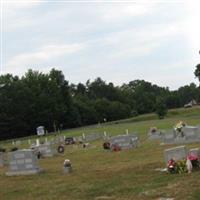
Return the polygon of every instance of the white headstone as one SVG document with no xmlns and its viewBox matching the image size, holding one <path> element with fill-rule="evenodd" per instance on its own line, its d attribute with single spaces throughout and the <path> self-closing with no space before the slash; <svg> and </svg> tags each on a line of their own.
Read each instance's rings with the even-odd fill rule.
<svg viewBox="0 0 200 200">
<path fill-rule="evenodd" d="M 40 140 L 38 139 L 36 139 L 36 146 L 39 146 L 40 144 Z"/>
<path fill-rule="evenodd" d="M 36 131 L 37 129 L 37 135 L 41 136 L 45 135 L 45 133 L 44 126 L 41 126 L 37 127 Z"/>
<path fill-rule="evenodd" d="M 107 137 L 107 134 L 105 130 L 104 132 L 104 136 Z"/>
</svg>

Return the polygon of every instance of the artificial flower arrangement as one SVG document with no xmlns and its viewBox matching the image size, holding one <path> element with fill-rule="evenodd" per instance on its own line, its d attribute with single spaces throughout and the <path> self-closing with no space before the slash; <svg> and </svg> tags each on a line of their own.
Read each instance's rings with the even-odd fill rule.
<svg viewBox="0 0 200 200">
<path fill-rule="evenodd" d="M 175 125 L 174 129 L 179 132 L 181 132 L 182 128 L 187 125 L 186 124 L 186 123 L 182 121 L 180 121 Z"/>
<path fill-rule="evenodd" d="M 180 161 L 175 161 L 174 159 L 170 159 L 168 162 L 167 167 L 167 171 L 170 173 L 180 173 L 178 174 L 186 173 L 188 173 L 186 172 L 191 173 L 192 169 L 196 169 L 200 168 L 200 162 L 199 157 L 194 154 L 189 154 L 191 155 L 188 155 L 186 159 L 178 160 Z"/>
</svg>

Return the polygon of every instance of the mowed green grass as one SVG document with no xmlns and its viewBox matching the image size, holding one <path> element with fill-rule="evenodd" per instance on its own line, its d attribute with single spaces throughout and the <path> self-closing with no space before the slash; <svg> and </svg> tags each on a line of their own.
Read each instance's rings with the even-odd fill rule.
<svg viewBox="0 0 200 200">
<path fill-rule="evenodd" d="M 0 168 L 0 200 L 6 200 L 13 199 L 18 200 L 45 199 L 56 199 L 77 200 L 81 199 L 88 200 L 145 200 L 158 199 L 162 197 L 166 197 L 173 198 L 177 200 L 200 200 L 200 171 L 196 171 L 191 174 L 182 174 L 172 175 L 157 171 L 155 169 L 165 167 L 164 159 L 163 155 L 164 149 L 174 146 L 174 145 L 161 146 L 159 141 L 149 141 L 147 138 L 147 133 L 150 127 L 155 126 L 161 129 L 168 129 L 173 127 L 175 123 L 181 120 L 185 121 L 188 125 L 195 125 L 200 124 L 200 107 L 189 109 L 178 109 L 170 111 L 167 118 L 163 120 L 157 120 L 154 114 L 139 116 L 139 117 L 101 125 L 101 127 L 97 126 L 92 126 L 68 130 L 62 134 L 71 136 L 76 135 L 80 135 L 84 132 L 86 134 L 94 132 L 103 132 L 104 130 L 108 133 L 114 135 L 125 133 L 126 128 L 131 132 L 137 132 L 140 138 L 140 146 L 136 149 L 117 152 L 112 152 L 103 150 L 102 145 L 103 141 L 97 141 L 92 143 L 90 148 L 84 149 L 80 146 L 67 146 L 64 154 L 49 158 L 39 160 L 40 166 L 46 171 L 42 174 L 27 176 L 18 176 L 8 177 L 4 175 L 7 170 L 7 167 Z M 69 174 L 63 174 L 62 165 L 65 158 L 71 159 L 73 167 L 73 173 Z M 1 147 L 11 148 L 11 141 L 0 144 Z M 185 145 L 189 148 L 194 147 L 200 147 L 200 143 L 195 144 Z M 22 146 L 27 147 L 27 139 Z"/>
</svg>

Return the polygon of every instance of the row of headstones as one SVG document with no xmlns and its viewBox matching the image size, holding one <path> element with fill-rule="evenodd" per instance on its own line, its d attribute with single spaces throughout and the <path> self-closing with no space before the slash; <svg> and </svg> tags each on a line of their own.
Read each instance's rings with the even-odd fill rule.
<svg viewBox="0 0 200 200">
<path fill-rule="evenodd" d="M 75 141 L 79 141 L 83 142 L 83 141 L 87 142 L 94 141 L 100 139 L 104 139 L 108 137 L 109 137 L 105 131 L 104 132 L 103 134 L 99 133 L 85 134 L 83 132 L 82 136 L 74 137 Z M 30 140 L 32 139 L 27 140 L 28 145 L 35 145 L 39 146 L 41 144 L 45 144 L 50 142 L 53 143 L 61 143 L 65 141 L 66 136 L 64 134 L 63 136 L 59 136 L 54 138 L 54 139 L 48 141 L 48 140 L 47 136 L 43 142 L 42 140 L 38 138 L 33 140 L 34 139 Z M 18 140 L 16 141 L 12 141 L 12 145 L 18 146 L 22 145 L 22 141 Z"/>
<path fill-rule="evenodd" d="M 172 129 L 168 131 L 162 131 L 158 130 L 152 133 L 153 132 L 149 132 L 148 135 L 149 139 L 154 140 L 154 139 L 158 139 L 162 141 L 165 144 L 182 144 L 187 143 L 200 142 L 200 126 L 193 127 L 189 126 L 185 126 L 187 127 L 183 127 L 181 132 L 176 131 L 173 129 Z"/>
<path fill-rule="evenodd" d="M 106 140 L 107 140 L 111 137 L 105 130 L 102 135 L 102 133 L 98 133 L 84 134 L 83 132 L 82 136 L 80 136 L 74 137 L 74 140 L 78 142 L 89 142 L 101 139 Z M 32 139 L 27 140 L 28 145 L 37 146 L 41 145 L 42 144 L 47 144 L 52 143 L 50 144 L 64 143 L 65 141 L 66 136 L 64 135 L 60 136 L 58 136 L 50 140 L 46 137 L 44 141 L 44 139 L 38 139 L 40 138 L 30 140 Z M 12 145 L 14 146 L 18 146 L 22 145 L 22 141 L 18 140 L 16 141 L 12 141 Z M 128 129 L 126 129 L 126 134 L 129 134 Z"/>
<path fill-rule="evenodd" d="M 9 158 L 9 172 L 8 172 L 5 174 L 9 176 L 16 175 L 23 175 L 34 174 L 39 173 L 43 171 L 39 166 L 38 164 L 38 160 L 35 153 L 35 150 L 27 149 L 25 150 L 20 150 L 13 152 L 11 152 L 8 154 Z M 132 134 L 128 135 L 121 135 L 113 137 L 111 137 L 109 141 L 112 143 L 110 144 L 117 144 L 123 149 L 128 149 L 133 148 L 138 146 L 138 138 L 136 135 Z M 38 150 L 47 152 L 51 149 L 47 149 L 45 148 L 50 147 L 50 145 L 48 146 L 43 146 L 41 149 L 41 146 L 38 146 Z"/>
<path fill-rule="evenodd" d="M 177 146 L 179 147 L 175 147 L 167 149 L 164 152 L 164 158 L 166 163 L 168 163 L 169 160 L 172 159 L 176 161 L 177 161 L 181 160 L 186 159 L 187 155 L 192 154 L 198 157 L 199 159 L 200 157 L 200 152 L 199 148 L 193 148 L 188 151 L 185 146 Z"/>
</svg>

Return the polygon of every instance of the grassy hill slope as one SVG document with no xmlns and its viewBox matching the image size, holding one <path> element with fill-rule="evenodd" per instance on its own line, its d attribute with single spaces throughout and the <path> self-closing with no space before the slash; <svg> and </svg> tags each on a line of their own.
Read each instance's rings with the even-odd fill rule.
<svg viewBox="0 0 200 200">
<path fill-rule="evenodd" d="M 137 132 L 140 138 L 141 145 L 136 149 L 117 152 L 112 152 L 103 150 L 102 145 L 102 141 L 98 141 L 91 143 L 91 148 L 85 149 L 77 146 L 73 146 L 66 147 L 65 153 L 51 158 L 39 160 L 40 166 L 45 169 L 45 173 L 32 176 L 6 177 L 4 174 L 8 167 L 0 168 L 0 199 L 5 200 L 13 199 L 18 200 L 47 199 L 86 200 L 149 200 L 158 199 L 162 197 L 169 197 L 178 200 L 200 200 L 200 171 L 193 172 L 192 174 L 182 174 L 172 175 L 161 172 L 155 171 L 156 168 L 161 168 L 165 167 L 163 155 L 164 149 L 174 146 L 166 146 L 160 145 L 160 142 L 147 140 L 147 132 L 151 126 L 156 126 L 161 129 L 167 129 L 172 127 L 177 121 L 182 120 L 191 125 L 195 125 L 200 124 L 200 108 L 196 107 L 189 109 L 176 109 L 169 112 L 167 118 L 163 120 L 158 120 L 154 114 L 145 115 L 125 120 L 104 124 L 100 126 L 91 126 L 68 130 L 62 133 L 72 136 L 95 132 L 101 132 L 105 131 L 113 135 L 121 134 L 125 133 L 126 128 L 131 132 Z M 71 159 L 73 166 L 73 174 L 62 174 L 62 165 L 65 158 Z M 10 141 L 0 143 L 0 146 L 10 148 L 11 146 Z M 187 145 L 188 148 L 193 147 L 200 147 L 200 143 Z M 27 137 L 22 147 L 27 147 Z"/>
</svg>

